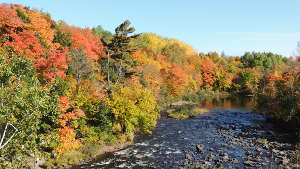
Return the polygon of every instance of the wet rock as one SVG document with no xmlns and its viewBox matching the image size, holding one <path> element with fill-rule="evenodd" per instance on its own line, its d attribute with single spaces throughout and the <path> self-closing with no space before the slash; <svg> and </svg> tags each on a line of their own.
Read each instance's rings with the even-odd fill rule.
<svg viewBox="0 0 300 169">
<path fill-rule="evenodd" d="M 235 159 L 234 158 L 232 162 L 235 164 L 238 164 L 239 162 L 239 160 Z"/>
<path fill-rule="evenodd" d="M 225 152 L 223 158 L 224 161 L 228 161 L 229 159 L 229 157 Z"/>
<path fill-rule="evenodd" d="M 210 154 L 207 158 L 207 161 L 211 162 L 213 160 L 213 156 L 211 155 Z"/>
<path fill-rule="evenodd" d="M 183 163 L 183 165 L 187 166 L 189 164 L 189 160 L 187 159 L 185 159 Z"/>
<path fill-rule="evenodd" d="M 244 154 L 248 156 L 252 154 L 251 153 L 247 151 L 247 152 Z"/>
<path fill-rule="evenodd" d="M 216 166 L 217 168 L 221 168 L 222 167 L 221 163 L 217 163 Z"/>
<path fill-rule="evenodd" d="M 257 152 L 261 152 L 263 149 L 259 147 L 257 147 L 256 150 Z"/>
<path fill-rule="evenodd" d="M 256 162 L 248 160 L 243 162 L 245 163 L 243 164 L 250 166 L 256 166 Z"/>
<path fill-rule="evenodd" d="M 190 160 L 194 159 L 193 158 L 192 155 L 188 153 L 188 154 L 185 155 L 185 159 Z"/>
<path fill-rule="evenodd" d="M 289 163 L 289 159 L 285 158 L 283 158 L 280 162 L 280 164 L 287 165 Z"/>
<path fill-rule="evenodd" d="M 200 144 L 198 144 L 197 143 L 196 148 L 198 152 L 202 152 L 204 149 L 204 145 Z"/>
<path fill-rule="evenodd" d="M 279 150 L 273 149 L 272 148 L 272 152 L 276 154 L 280 152 Z"/>
</svg>

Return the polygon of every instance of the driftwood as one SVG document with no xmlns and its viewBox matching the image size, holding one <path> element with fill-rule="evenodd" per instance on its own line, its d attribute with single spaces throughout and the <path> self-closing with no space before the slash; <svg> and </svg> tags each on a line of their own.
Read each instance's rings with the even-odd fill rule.
<svg viewBox="0 0 300 169">
<path fill-rule="evenodd" d="M 1 137 L 0 146 L 0 150 L 2 149 L 8 144 L 18 131 L 18 129 L 14 126 L 11 124 L 7 123 L 4 130 L 2 135 Z M 5 142 L 4 140 L 6 136 L 6 134 L 8 130 L 9 125 L 10 126 L 13 127 L 14 131 L 14 132 Z"/>
</svg>

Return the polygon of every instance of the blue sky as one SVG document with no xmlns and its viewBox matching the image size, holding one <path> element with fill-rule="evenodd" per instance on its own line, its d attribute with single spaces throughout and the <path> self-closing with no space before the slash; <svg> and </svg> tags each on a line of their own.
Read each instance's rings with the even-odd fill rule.
<svg viewBox="0 0 300 169">
<path fill-rule="evenodd" d="M 300 41 L 300 15 L 299 11 L 300 5 L 300 0 L 184 0 L 91 0 L 2 0 L 0 2 L 21 4 L 49 12 L 54 20 L 63 20 L 72 25 L 83 27 L 91 27 L 99 25 L 103 26 L 107 30 L 113 31 L 115 27 L 123 21 L 129 19 L 138 32 L 153 32 L 166 37 L 175 38 L 193 46 L 197 51 L 202 52 L 216 51 L 219 52 L 225 51 L 225 55 L 241 55 L 246 51 L 269 51 L 281 54 L 287 56 L 293 55 L 298 41 Z"/>
</svg>

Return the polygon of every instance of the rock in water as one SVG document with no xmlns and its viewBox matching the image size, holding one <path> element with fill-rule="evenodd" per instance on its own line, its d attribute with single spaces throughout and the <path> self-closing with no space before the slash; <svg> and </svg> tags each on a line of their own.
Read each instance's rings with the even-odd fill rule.
<svg viewBox="0 0 300 169">
<path fill-rule="evenodd" d="M 196 148 L 198 152 L 202 152 L 204 148 L 204 145 L 200 144 L 198 144 L 197 143 Z"/>
<path fill-rule="evenodd" d="M 224 161 L 228 161 L 229 159 L 229 158 L 228 154 L 224 153 L 223 158 Z"/>
<path fill-rule="evenodd" d="M 250 166 L 257 166 L 259 164 L 253 161 L 248 160 L 243 162 L 245 163 L 243 164 Z"/>
<path fill-rule="evenodd" d="M 280 162 L 281 164 L 286 165 L 289 163 L 289 159 L 285 158 L 283 158 Z"/>
<path fill-rule="evenodd" d="M 191 154 L 186 154 L 185 157 L 187 160 L 192 160 L 193 158 Z"/>
</svg>

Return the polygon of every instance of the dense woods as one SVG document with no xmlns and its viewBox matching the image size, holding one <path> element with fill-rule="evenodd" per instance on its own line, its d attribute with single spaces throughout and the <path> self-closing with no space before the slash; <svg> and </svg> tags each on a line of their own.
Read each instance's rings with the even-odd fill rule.
<svg viewBox="0 0 300 169">
<path fill-rule="evenodd" d="M 125 142 L 132 139 L 135 133 L 151 133 L 151 128 L 155 126 L 160 111 L 162 107 L 176 101 L 184 99 L 188 101 L 202 97 L 201 93 L 214 93 L 227 92 L 232 94 L 251 95 L 258 96 L 260 101 L 264 106 L 271 119 L 288 128 L 291 124 L 296 133 L 299 129 L 300 114 L 300 59 L 295 56 L 289 59 L 277 54 L 269 53 L 248 52 L 241 56 L 221 56 L 217 53 L 197 53 L 192 47 L 177 40 L 162 37 L 152 33 L 134 34 L 135 30 L 129 21 L 120 24 L 112 34 L 99 26 L 91 29 L 71 26 L 61 21 L 56 22 L 52 20 L 49 14 L 43 12 L 18 5 L 1 4 L 0 9 L 0 126 L 1 135 L 0 150 L 0 165 L 4 168 L 14 168 L 29 167 L 34 160 L 41 159 L 49 159 L 44 165 L 63 165 L 74 162 L 68 155 L 79 150 L 87 156 L 92 152 L 86 145 L 96 145 Z"/>
</svg>

